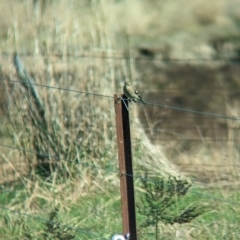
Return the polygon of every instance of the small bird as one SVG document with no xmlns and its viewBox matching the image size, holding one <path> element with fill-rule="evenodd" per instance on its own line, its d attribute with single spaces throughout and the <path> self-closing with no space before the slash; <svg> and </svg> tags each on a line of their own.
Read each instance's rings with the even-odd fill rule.
<svg viewBox="0 0 240 240">
<path fill-rule="evenodd" d="M 146 104 L 142 99 L 140 95 L 139 95 L 137 90 L 135 90 L 131 84 L 132 83 L 130 83 L 126 81 L 124 84 L 123 90 L 124 94 L 128 99 L 129 103 L 130 101 L 134 101 L 136 103 L 137 101 L 143 103 L 141 104 Z"/>
</svg>

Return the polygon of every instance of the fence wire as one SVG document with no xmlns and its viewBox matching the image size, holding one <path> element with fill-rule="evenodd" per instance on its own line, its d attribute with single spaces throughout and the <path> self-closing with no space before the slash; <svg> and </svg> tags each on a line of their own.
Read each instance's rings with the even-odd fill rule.
<svg viewBox="0 0 240 240">
<path fill-rule="evenodd" d="M 120 53 L 116 54 L 112 53 L 90 54 L 72 54 L 68 53 L 64 54 L 57 53 L 55 54 L 37 55 L 35 56 L 42 57 L 56 57 L 60 59 L 62 59 L 66 57 L 68 58 L 81 59 L 95 59 L 116 60 L 132 60 L 138 62 L 142 61 L 147 62 L 145 61 L 153 62 L 174 63 L 209 63 L 222 63 L 235 64 L 239 64 L 240 62 L 240 58 L 236 57 L 229 58 L 225 57 L 205 58 L 159 58 L 155 57 L 143 56 L 124 55 Z M 14 53 L 4 52 L 2 50 L 1 55 L 7 57 L 12 57 Z M 30 53 L 17 53 L 21 56 L 26 57 L 31 57 L 34 55 Z"/>
<path fill-rule="evenodd" d="M 185 112 L 202 115 L 216 118 L 220 118 L 229 120 L 233 120 L 240 121 L 240 118 L 237 118 L 214 113 L 204 112 L 190 109 L 177 107 L 173 106 L 170 106 L 156 103 L 146 102 L 146 105 L 151 106 L 155 106 L 161 108 L 174 110 L 178 111 Z M 110 98 L 114 98 L 113 96 L 105 95 L 98 93 L 88 92 L 86 91 L 76 90 L 64 88 L 49 86 L 41 84 L 29 83 L 30 82 L 26 83 L 25 81 L 25 84 L 30 85 L 52 89 L 63 91 L 72 92 L 82 94 L 92 95 L 98 97 Z M 5 81 L 21 84 L 21 82 L 17 80 L 12 80 L 0 78 L 0 80 Z M 128 100 L 123 98 L 123 99 L 121 100 L 126 101 Z"/>
</svg>

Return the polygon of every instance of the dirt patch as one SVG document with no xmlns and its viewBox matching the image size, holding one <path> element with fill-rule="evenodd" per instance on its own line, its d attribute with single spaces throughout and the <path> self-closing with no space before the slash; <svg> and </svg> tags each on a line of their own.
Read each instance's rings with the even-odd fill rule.
<svg viewBox="0 0 240 240">
<path fill-rule="evenodd" d="M 191 178 L 204 183 L 228 183 L 238 182 L 240 177 L 236 170 L 240 167 L 237 155 L 240 140 L 239 135 L 240 128 L 239 121 L 233 120 L 228 120 L 223 117 L 213 117 L 205 115 L 185 112 L 180 110 L 181 108 L 190 109 L 201 112 L 210 113 L 236 118 L 240 118 L 240 69 L 239 64 L 232 62 L 227 63 L 221 62 L 196 62 L 192 63 L 164 61 L 158 61 L 152 56 L 150 58 L 148 52 L 146 59 L 136 63 L 143 85 L 141 92 L 145 93 L 144 99 L 148 102 L 180 108 L 179 111 L 161 107 L 151 106 L 144 108 L 140 108 L 140 117 L 145 131 L 154 144 L 158 144 L 163 145 L 166 153 L 171 161 L 177 165 L 184 172 L 188 174 Z"/>
<path fill-rule="evenodd" d="M 198 65 L 176 64 L 170 64 L 167 66 L 151 66 L 151 61 L 144 62 L 145 67 L 140 65 L 137 69 L 141 69 L 141 77 L 144 83 L 152 88 L 145 87 L 142 89 L 148 89 L 145 93 L 145 100 L 149 102 L 180 108 L 179 111 L 166 108 L 153 107 L 141 108 L 140 114 L 144 127 L 149 128 L 153 128 L 157 133 L 153 136 L 157 140 L 162 140 L 166 138 L 170 140 L 175 140 L 182 136 L 186 139 L 203 140 L 200 138 L 205 137 L 214 139 L 219 138 L 224 139 L 228 137 L 229 127 L 233 125 L 234 120 L 227 120 L 223 117 L 213 117 L 201 114 L 189 113 L 181 110 L 181 108 L 185 109 L 189 109 L 201 112 L 217 114 L 223 116 L 238 117 L 237 109 L 240 98 L 240 69 L 238 64 L 226 64 L 219 66 Z M 236 110 L 235 112 L 230 112 L 230 106 Z"/>
</svg>

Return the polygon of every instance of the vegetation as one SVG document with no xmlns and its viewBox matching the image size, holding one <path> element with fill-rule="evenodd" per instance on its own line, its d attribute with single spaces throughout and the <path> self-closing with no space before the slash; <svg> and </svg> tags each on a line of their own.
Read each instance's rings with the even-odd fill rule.
<svg viewBox="0 0 240 240">
<path fill-rule="evenodd" d="M 20 237 L 23 239 L 27 239 L 31 240 L 38 239 L 46 239 L 51 240 L 55 239 L 64 240 L 70 240 L 75 238 L 75 232 L 74 228 L 68 226 L 64 226 L 60 223 L 58 215 L 59 213 L 59 207 L 61 206 L 56 206 L 49 216 L 49 220 L 45 223 L 45 227 L 44 231 L 40 234 L 36 234 L 35 229 L 34 231 L 27 226 L 24 218 L 21 218 L 21 221 L 19 221 L 20 229 Z"/>
<path fill-rule="evenodd" d="M 113 233 L 121 232 L 121 215 L 115 125 L 114 100 L 85 93 L 97 93 L 112 97 L 114 93 L 121 93 L 123 81 L 128 78 L 141 89 L 148 89 L 150 85 L 161 92 L 168 87 L 184 89 L 185 93 L 202 96 L 199 90 L 202 82 L 207 87 L 217 88 L 217 84 L 212 84 L 212 72 L 208 71 L 209 76 L 201 75 L 204 69 L 203 64 L 194 72 L 194 64 L 183 66 L 180 73 L 176 71 L 176 64 L 159 63 L 156 59 L 182 58 L 199 58 L 222 59 L 229 57 L 235 61 L 238 56 L 239 20 L 238 1 L 216 0 L 210 5 L 204 0 L 156 1 L 118 0 L 84 1 L 74 0 L 22 0 L 10 1 L 0 0 L 1 14 L 0 48 L 2 53 L 0 60 L 0 92 L 0 129 L 1 143 L 12 148 L 0 147 L 0 181 L 1 186 L 0 203 L 1 212 L 0 231 L 0 238 L 16 239 L 20 236 L 25 239 L 58 238 L 62 237 L 78 239 L 109 239 Z M 161 237 L 165 239 L 239 239 L 239 207 L 238 169 L 239 155 L 238 145 L 231 143 L 209 143 L 201 131 L 197 132 L 202 140 L 201 144 L 190 146 L 188 142 L 169 141 L 163 149 L 163 142 L 153 144 L 149 137 L 156 135 L 155 127 L 162 123 L 160 130 L 163 131 L 164 123 L 154 117 L 167 112 L 155 107 L 147 107 L 148 111 L 140 105 L 131 104 L 130 108 L 134 166 L 134 172 L 137 177 L 145 170 L 149 173 L 148 178 L 163 181 L 159 176 L 172 176 L 167 183 L 171 186 L 182 185 L 184 192 L 172 191 L 168 187 L 162 196 L 162 185 L 155 185 L 148 181 L 142 182 L 140 178 L 135 177 L 136 200 L 140 207 L 141 214 L 137 214 L 138 232 L 141 239 L 154 239 L 157 227 L 161 228 Z M 225 106 L 228 115 L 239 116 L 239 101 L 234 101 L 235 91 L 229 98 L 226 94 L 216 103 L 212 97 L 201 107 L 196 99 L 193 105 L 183 101 L 186 107 L 197 105 L 203 111 L 206 107 Z M 28 74 L 36 84 L 48 86 L 35 86 L 41 105 L 31 94 L 31 90 L 18 83 L 21 79 L 13 63 L 13 55 L 16 51 L 24 64 Z M 233 131 L 238 131 L 239 125 L 236 121 L 228 122 L 222 119 L 214 122 L 225 126 L 228 139 L 235 138 Z M 230 77 L 230 70 L 223 65 L 220 71 L 225 71 L 231 86 L 228 90 L 237 90 L 239 81 L 237 71 Z M 153 211 L 150 207 L 156 204 L 160 212 L 164 211 L 162 203 L 164 195 L 168 202 L 172 218 Z M 193 203 L 197 201 L 202 206 L 208 205 L 208 210 L 195 219 Z M 151 133 L 147 135 L 139 122 L 138 108 L 141 112 L 141 118 L 146 120 Z M 218 74 L 215 81 L 225 88 L 226 82 L 222 80 L 222 75 Z M 190 70 L 194 77 L 199 76 L 201 83 L 189 79 Z M 173 117 L 175 126 L 180 122 L 179 114 Z M 168 135 L 174 136 L 180 134 L 169 130 Z M 182 182 L 178 182 L 175 176 L 182 175 Z M 181 193 L 186 193 L 184 201 L 180 200 Z M 189 126 L 188 120 L 184 120 L 185 127 Z M 176 211 L 187 208 L 190 212 Z M 137 61 L 138 57 L 146 59 L 146 61 Z M 201 122 L 197 117 L 195 127 Z M 158 93 L 157 98 L 152 100 L 160 102 Z M 190 188 L 189 179 L 193 180 Z"/>
<path fill-rule="evenodd" d="M 191 222 L 195 218 L 204 213 L 203 209 L 195 203 L 193 203 L 189 206 L 180 206 L 180 201 L 186 194 L 188 190 L 192 185 L 185 180 L 178 179 L 175 177 L 169 177 L 167 181 L 163 178 L 158 178 L 150 179 L 146 172 L 144 178 L 141 178 L 141 182 L 145 193 L 141 198 L 141 202 L 138 206 L 138 212 L 147 218 L 141 226 L 144 227 L 154 226 L 155 230 L 155 238 L 156 240 L 161 238 L 161 233 L 159 233 L 159 226 L 160 222 L 167 224 L 172 224 L 177 223 L 181 224 Z"/>
</svg>

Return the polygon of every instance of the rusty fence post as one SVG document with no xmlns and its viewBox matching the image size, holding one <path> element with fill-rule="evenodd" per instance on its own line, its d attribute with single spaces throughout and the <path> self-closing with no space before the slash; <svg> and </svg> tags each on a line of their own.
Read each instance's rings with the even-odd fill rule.
<svg viewBox="0 0 240 240">
<path fill-rule="evenodd" d="M 123 233 L 125 234 L 130 233 L 131 240 L 137 240 L 136 221 L 135 205 L 134 190 L 134 186 L 133 177 L 126 176 L 126 174 L 133 175 L 131 144 L 130 132 L 129 115 L 128 109 L 127 110 L 126 105 L 128 107 L 128 102 L 123 103 L 122 100 L 117 100 L 121 97 L 124 97 L 124 95 L 120 95 L 114 94 L 114 101 L 116 117 L 117 143 L 118 141 L 118 154 L 119 164 L 120 184 L 121 200 L 122 210 L 122 219 Z"/>
</svg>

